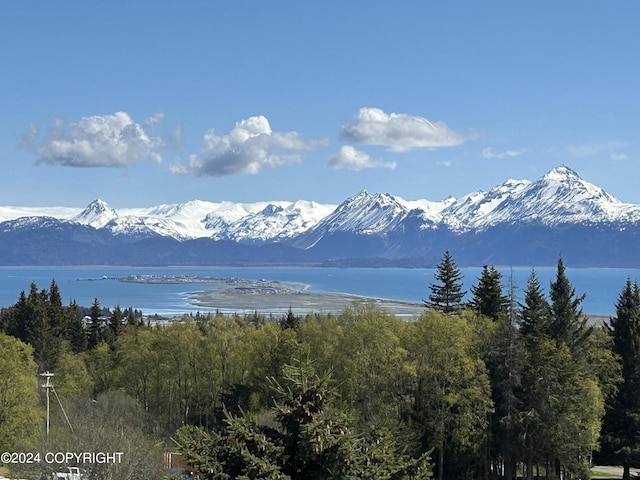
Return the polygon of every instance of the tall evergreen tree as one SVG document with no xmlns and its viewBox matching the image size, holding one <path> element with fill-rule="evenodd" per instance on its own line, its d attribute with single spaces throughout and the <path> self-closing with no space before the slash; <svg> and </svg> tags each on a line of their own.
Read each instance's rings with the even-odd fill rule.
<svg viewBox="0 0 640 480">
<path fill-rule="evenodd" d="M 281 328 L 284 330 L 289 329 L 298 330 L 300 326 L 301 321 L 300 317 L 295 315 L 291 307 L 289 307 L 285 316 L 282 317 L 279 323 Z"/>
<path fill-rule="evenodd" d="M 57 367 L 64 348 L 64 342 L 67 338 L 68 332 L 68 326 L 62 303 L 61 295 L 57 283 L 52 279 L 49 291 L 42 291 L 45 295 L 46 313 L 49 330 L 49 334 L 47 337 L 47 352 L 48 364 L 45 369 L 51 370 L 55 370 Z"/>
<path fill-rule="evenodd" d="M 60 293 L 59 288 L 55 280 L 52 280 L 48 294 L 48 314 L 50 327 L 53 335 L 58 338 L 62 339 L 67 337 L 67 332 L 68 326 Z"/>
<path fill-rule="evenodd" d="M 524 302 L 521 306 L 520 321 L 520 333 L 524 336 L 528 336 L 533 334 L 544 335 L 551 335 L 551 310 L 548 302 L 545 296 L 535 270 L 531 270 L 525 291 Z"/>
<path fill-rule="evenodd" d="M 55 348 L 53 337 L 48 315 L 48 292 L 45 290 L 39 291 L 36 284 L 32 282 L 29 294 L 27 298 L 28 308 L 27 312 L 28 316 L 25 320 L 25 324 L 26 342 L 30 344 L 34 350 L 34 358 L 41 370 L 49 370 L 55 368 L 60 351 Z"/>
<path fill-rule="evenodd" d="M 613 350 L 618 357 L 621 368 L 622 380 L 617 393 L 606 406 L 606 410 L 603 428 L 603 436 L 605 451 L 624 467 L 623 480 L 630 480 L 630 466 L 640 463 L 640 291 L 637 282 L 633 283 L 628 279 L 619 295 L 616 305 L 616 316 L 610 319 L 607 328 L 613 344 Z"/>
<path fill-rule="evenodd" d="M 142 321 L 138 321 L 136 318 L 134 310 L 131 306 L 127 309 L 126 316 L 126 325 L 129 327 L 135 327 L 140 326 L 142 325 Z"/>
<path fill-rule="evenodd" d="M 18 302 L 9 310 L 6 328 L 7 333 L 32 346 L 34 358 L 41 370 L 53 369 L 61 352 L 56 344 L 49 321 L 49 305 L 48 294 L 47 290 L 39 291 L 36 283 L 31 283 L 28 295 L 22 290 Z"/>
<path fill-rule="evenodd" d="M 98 300 L 99 299 L 95 298 L 90 311 L 90 315 L 92 323 L 89 329 L 88 344 L 88 348 L 91 349 L 95 348 L 100 342 L 104 340 L 102 328 L 101 315 L 102 311 Z"/>
<path fill-rule="evenodd" d="M 546 301 L 534 272 L 530 276 L 525 294 L 519 342 L 522 356 L 521 419 L 523 456 L 527 478 L 532 479 L 533 464 L 545 464 L 549 478 L 561 478 L 562 472 L 580 478 L 588 474 L 589 454 L 596 448 L 603 407 L 602 393 L 598 385 L 596 370 L 587 363 L 591 353 L 589 340 L 590 329 L 585 326 L 586 318 L 579 307 L 583 297 L 576 298 L 574 290 L 566 277 L 563 262 L 559 259 L 556 281 L 551 284 L 550 295 L 552 299 L 551 305 Z"/>
<path fill-rule="evenodd" d="M 77 354 L 86 350 L 88 340 L 86 331 L 82 321 L 82 312 L 74 299 L 70 304 L 66 310 L 66 314 L 68 327 L 68 340 L 71 346 L 72 351 Z"/>
<path fill-rule="evenodd" d="M 472 287 L 471 290 L 473 297 L 470 303 L 471 308 L 479 314 L 486 316 L 495 321 L 502 315 L 506 313 L 509 303 L 509 299 L 503 294 L 503 288 L 501 282 L 502 274 L 493 266 L 489 267 L 484 265 L 477 285 Z"/>
<path fill-rule="evenodd" d="M 119 305 L 117 305 L 113 310 L 109 320 L 109 328 L 114 341 L 120 336 L 124 329 L 123 314 L 121 309 Z"/>
<path fill-rule="evenodd" d="M 487 458 L 485 462 L 487 466 L 491 465 L 491 471 L 502 472 L 504 478 L 512 478 L 516 469 L 516 465 L 520 451 L 520 412 L 521 402 L 519 396 L 521 383 L 521 374 L 519 360 L 519 351 L 517 347 L 518 331 L 516 326 L 518 311 L 518 307 L 513 276 L 510 276 L 509 295 L 504 297 L 501 291 L 494 288 L 484 290 L 494 293 L 488 298 L 493 298 L 494 302 L 485 302 L 485 305 L 492 304 L 497 307 L 493 311 L 485 310 L 484 316 L 493 319 L 481 335 L 490 337 L 483 348 L 482 357 L 487 367 L 490 380 L 492 399 L 494 408 L 489 417 L 489 431 Z M 483 277 L 490 280 L 484 283 L 493 286 L 499 277 L 485 268 Z M 501 297 L 505 303 L 494 301 Z"/>
<path fill-rule="evenodd" d="M 448 314 L 457 312 L 463 308 L 463 299 L 467 291 L 462 290 L 462 285 L 461 281 L 463 277 L 453 258 L 448 250 L 446 250 L 434 276 L 437 282 L 429 285 L 431 292 L 428 301 L 423 301 L 426 307 Z"/>
<path fill-rule="evenodd" d="M 566 275 L 566 270 L 562 258 L 558 258 L 556 280 L 550 284 L 550 295 L 552 316 L 551 329 L 552 334 L 557 341 L 561 341 L 568 345 L 574 351 L 581 347 L 586 339 L 592 332 L 593 328 L 587 325 L 588 317 L 584 315 L 580 305 L 585 298 L 586 294 L 576 297 L 575 290 Z"/>
<path fill-rule="evenodd" d="M 23 342 L 27 342 L 26 326 L 27 320 L 30 314 L 29 311 L 29 307 L 25 290 L 21 291 L 21 292 L 18 300 L 8 313 L 8 319 L 6 323 L 6 333 L 17 338 Z"/>
</svg>

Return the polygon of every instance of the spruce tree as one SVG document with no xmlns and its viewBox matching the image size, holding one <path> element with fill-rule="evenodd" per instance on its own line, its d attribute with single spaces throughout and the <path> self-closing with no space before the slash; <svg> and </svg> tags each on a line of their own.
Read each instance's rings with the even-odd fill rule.
<svg viewBox="0 0 640 480">
<path fill-rule="evenodd" d="M 61 352 L 55 343 L 48 315 L 48 292 L 45 290 L 39 291 L 35 283 L 32 282 L 27 300 L 28 307 L 27 312 L 28 316 L 25 323 L 26 342 L 30 344 L 34 350 L 34 358 L 42 371 L 55 369 L 59 356 Z"/>
<path fill-rule="evenodd" d="M 590 329 L 585 325 L 586 319 L 578 305 L 584 297 L 576 298 L 575 291 L 567 279 L 561 258 L 558 263 L 557 276 L 550 289 L 551 305 L 545 299 L 534 271 L 530 277 L 525 294 L 519 342 L 522 356 L 521 411 L 522 445 L 527 478 L 532 478 L 533 465 L 541 462 L 546 464 L 547 472 L 554 478 L 560 478 L 562 471 L 579 479 L 588 474 L 589 453 L 595 449 L 602 412 L 602 393 L 598 385 L 595 370 L 588 360 L 591 356 L 591 346 L 588 340 Z"/>
<path fill-rule="evenodd" d="M 520 408 L 522 443 L 522 454 L 525 466 L 526 477 L 531 480 L 534 464 L 543 460 L 548 452 L 544 430 L 550 426 L 546 416 L 549 409 L 544 400 L 549 391 L 548 382 L 542 383 L 538 381 L 543 371 L 546 378 L 551 378 L 551 374 L 547 372 L 548 364 L 544 362 L 545 358 L 541 355 L 550 340 L 551 310 L 536 273 L 533 268 L 527 281 L 524 298 L 520 311 L 519 347 L 521 359 L 521 388 L 520 397 L 522 404 Z"/>
<path fill-rule="evenodd" d="M 556 280 L 551 283 L 550 290 L 551 309 L 552 313 L 551 330 L 552 334 L 557 341 L 561 341 L 568 345 L 574 351 L 580 348 L 593 329 L 587 325 L 588 318 L 584 314 L 580 306 L 586 295 L 576 296 L 575 289 L 571 284 L 566 275 L 566 270 L 562 258 L 558 258 Z"/>
<path fill-rule="evenodd" d="M 129 327 L 134 327 L 141 326 L 143 322 L 140 322 L 136 319 L 134 309 L 131 307 L 129 307 L 126 312 L 126 326 Z"/>
<path fill-rule="evenodd" d="M 300 317 L 296 316 L 293 312 L 292 308 L 290 306 L 286 315 L 282 317 L 279 323 L 281 328 L 284 330 L 289 329 L 298 330 L 300 326 L 301 321 Z"/>
<path fill-rule="evenodd" d="M 246 478 L 282 480 L 293 479 L 356 479 L 371 480 L 386 479 L 409 480 L 430 479 L 432 475 L 429 454 L 425 453 L 416 458 L 406 455 L 390 433 L 375 428 L 366 432 L 359 432 L 355 430 L 349 417 L 340 411 L 335 392 L 331 386 L 329 374 L 317 376 L 309 363 L 300 362 L 296 365 L 284 365 L 283 370 L 283 383 L 270 378 L 275 395 L 270 425 L 260 425 L 255 418 L 243 412 L 240 416 L 231 414 L 225 408 L 226 426 L 221 432 L 208 432 L 204 429 L 189 425 L 181 427 L 173 437 L 178 449 L 202 474 L 204 479 Z"/>
<path fill-rule="evenodd" d="M 462 276 L 460 269 L 458 268 L 449 251 L 447 250 L 438 266 L 434 276 L 438 283 L 433 283 L 429 285 L 431 292 L 428 301 L 424 301 L 425 306 L 441 312 L 449 314 L 457 312 L 463 308 L 463 301 L 466 291 L 463 291 L 461 282 Z"/>
<path fill-rule="evenodd" d="M 549 304 L 545 296 L 535 270 L 531 270 L 525 291 L 524 302 L 521 306 L 520 319 L 520 333 L 525 337 L 533 334 L 550 335 L 551 323 L 551 312 Z"/>
<path fill-rule="evenodd" d="M 116 305 L 111 315 L 109 322 L 109 326 L 110 330 L 113 340 L 116 340 L 120 336 L 124 329 L 123 314 L 121 309 L 119 305 Z"/>
<path fill-rule="evenodd" d="M 52 280 L 48 294 L 48 311 L 49 321 L 53 335 L 61 339 L 66 338 L 68 326 L 67 319 L 65 315 L 59 288 L 55 280 Z"/>
<path fill-rule="evenodd" d="M 82 321 L 82 313 L 79 307 L 75 301 L 72 301 L 66 310 L 66 314 L 68 327 L 68 340 L 70 344 L 72 352 L 77 354 L 87 350 L 88 340 L 86 331 Z"/>
<path fill-rule="evenodd" d="M 603 437 L 605 449 L 612 459 L 624 467 L 623 480 L 630 480 L 630 466 L 635 465 L 640 461 L 640 291 L 637 282 L 633 283 L 628 279 L 619 295 L 616 305 L 616 316 L 612 318 L 606 326 L 612 341 L 614 353 L 618 356 L 622 375 L 622 382 L 619 386 L 617 393 L 607 404 L 603 428 Z"/>
<path fill-rule="evenodd" d="M 483 291 L 494 293 L 487 298 L 492 298 L 494 302 L 484 302 L 485 306 L 493 304 L 495 308 L 482 310 L 474 306 L 474 309 L 493 320 L 483 335 L 490 335 L 482 352 L 482 358 L 486 364 L 490 380 L 492 399 L 494 408 L 489 417 L 487 465 L 493 465 L 494 471 L 502 463 L 505 478 L 512 478 L 516 470 L 520 441 L 519 437 L 521 420 L 520 415 L 521 401 L 519 397 L 521 386 L 521 372 L 519 362 L 519 351 L 517 347 L 518 333 L 516 326 L 518 311 L 515 288 L 512 275 L 510 279 L 508 297 L 503 296 L 501 289 L 496 291 L 495 284 L 499 285 L 499 275 L 484 267 L 482 277 L 488 281 L 481 281 L 479 285 L 489 285 L 494 286 Z"/>
<path fill-rule="evenodd" d="M 18 301 L 11 309 L 9 313 L 9 319 L 7 320 L 6 331 L 7 334 L 15 337 L 24 342 L 27 342 L 26 326 L 27 320 L 30 314 L 27 298 L 25 291 L 23 290 L 20 294 Z"/>
<path fill-rule="evenodd" d="M 100 342 L 104 340 L 101 321 L 101 308 L 99 302 L 97 298 L 95 298 L 91 308 L 90 314 L 92 323 L 89 330 L 88 343 L 88 348 L 91 349 L 95 348 Z"/>
<path fill-rule="evenodd" d="M 48 343 L 47 350 L 48 364 L 46 368 L 50 370 L 56 369 L 61 355 L 64 349 L 64 341 L 66 340 L 68 332 L 68 327 L 60 292 L 56 281 L 52 280 L 49 290 L 44 292 L 46 296 L 44 299 L 46 306 L 46 314 L 50 333 L 47 339 Z"/>
<path fill-rule="evenodd" d="M 472 287 L 471 290 L 473 297 L 470 303 L 471 308 L 479 314 L 497 321 L 501 315 L 506 313 L 509 301 L 507 297 L 503 295 L 503 288 L 501 284 L 501 280 L 502 274 L 493 266 L 489 267 L 484 265 L 477 285 Z"/>
</svg>

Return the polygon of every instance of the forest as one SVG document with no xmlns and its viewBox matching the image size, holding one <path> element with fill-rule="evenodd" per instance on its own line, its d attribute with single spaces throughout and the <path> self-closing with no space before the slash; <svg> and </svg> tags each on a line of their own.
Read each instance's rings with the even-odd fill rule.
<svg viewBox="0 0 640 480">
<path fill-rule="evenodd" d="M 624 480 L 640 462 L 640 287 L 629 278 L 623 283 L 616 305 L 616 315 L 600 325 L 591 322 L 580 306 L 585 296 L 575 292 L 560 257 L 555 278 L 546 291 L 532 270 L 520 301 L 512 280 L 486 265 L 465 300 L 460 271 L 450 253 L 445 252 L 431 284 L 425 286 L 424 313 L 410 320 L 398 318 L 363 301 L 337 314 L 313 312 L 300 316 L 290 310 L 280 318 L 261 315 L 190 314 L 168 324 L 153 325 L 132 308 L 102 307 L 97 298 L 91 306 L 63 305 L 55 280 L 44 290 L 34 284 L 0 315 L 0 452 L 122 452 L 121 462 L 80 464 L 87 478 L 110 479 L 169 478 L 163 462 L 166 452 L 179 452 L 202 479 L 488 479 L 587 479 L 593 464 L 624 466 Z M 23 478 L 44 478 L 61 465 L 5 463 L 4 469 Z M 42 373 L 53 372 L 50 415 L 47 422 Z"/>
</svg>

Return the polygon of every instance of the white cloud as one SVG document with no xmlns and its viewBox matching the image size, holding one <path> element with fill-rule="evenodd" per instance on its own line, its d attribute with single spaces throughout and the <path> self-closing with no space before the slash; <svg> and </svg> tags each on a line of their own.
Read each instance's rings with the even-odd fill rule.
<svg viewBox="0 0 640 480">
<path fill-rule="evenodd" d="M 70 124 L 68 128 L 62 120 L 57 119 L 53 126 L 41 137 L 37 127 L 32 124 L 23 138 L 22 145 L 33 151 L 38 157 L 38 162 L 75 167 L 123 167 L 140 160 L 151 158 L 161 162 L 160 150 L 162 143 L 159 139 L 149 137 L 142 126 L 134 122 L 126 112 L 117 112 L 111 115 L 84 117 L 77 122 Z M 162 118 L 156 115 L 156 122 Z"/>
<path fill-rule="evenodd" d="M 618 152 L 611 152 L 610 157 L 611 160 L 616 161 L 620 161 L 625 160 L 629 157 L 624 153 Z"/>
<path fill-rule="evenodd" d="M 581 144 L 576 144 L 565 147 L 563 152 L 572 156 L 575 157 L 581 158 L 605 154 L 613 155 L 615 153 L 619 155 L 624 155 L 624 153 L 620 153 L 619 150 L 627 146 L 627 142 L 615 141 L 608 141 L 608 142 Z"/>
<path fill-rule="evenodd" d="M 516 157 L 522 154 L 527 150 L 523 149 L 513 150 L 509 150 L 498 152 L 494 152 L 490 147 L 483 149 L 482 154 L 484 158 L 489 159 L 499 159 Z"/>
<path fill-rule="evenodd" d="M 221 136 L 216 134 L 214 130 L 207 131 L 203 138 L 204 147 L 201 153 L 197 155 L 190 155 L 188 165 L 174 165 L 171 170 L 177 174 L 192 174 L 198 176 L 223 176 L 241 173 L 258 173 L 265 169 L 288 164 L 299 163 L 302 158 L 300 152 L 307 151 L 326 142 L 321 140 L 308 140 L 295 131 L 287 132 L 273 132 L 267 119 L 263 116 L 254 116 L 237 123 L 229 133 Z"/>
<path fill-rule="evenodd" d="M 381 109 L 365 107 L 360 109 L 355 118 L 355 122 L 341 127 L 340 134 L 343 140 L 353 144 L 376 145 L 383 145 L 394 151 L 402 152 L 417 148 L 430 148 L 456 146 L 462 144 L 464 140 L 461 135 L 449 129 L 445 123 L 440 121 L 433 122 L 422 117 L 405 114 L 392 113 L 388 114 Z"/>
<path fill-rule="evenodd" d="M 158 126 L 164 119 L 164 113 L 160 112 L 152 116 L 147 118 L 144 122 L 143 125 L 146 127 L 154 128 Z"/>
<path fill-rule="evenodd" d="M 342 146 L 339 152 L 329 159 L 328 166 L 335 168 L 343 169 L 360 170 L 366 168 L 389 168 L 393 169 L 397 166 L 395 162 L 385 162 L 372 160 L 369 155 L 364 152 L 358 150 L 351 146 Z"/>
</svg>

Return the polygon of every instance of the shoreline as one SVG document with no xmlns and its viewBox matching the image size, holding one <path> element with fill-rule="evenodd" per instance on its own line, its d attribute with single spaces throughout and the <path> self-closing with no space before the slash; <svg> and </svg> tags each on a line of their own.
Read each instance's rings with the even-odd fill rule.
<svg viewBox="0 0 640 480">
<path fill-rule="evenodd" d="M 309 313 L 338 313 L 346 309 L 366 305 L 372 305 L 391 314 L 404 317 L 418 317 L 425 307 L 422 302 L 373 297 L 337 292 L 310 292 L 311 285 L 299 282 L 259 279 L 249 279 L 238 277 L 219 277 L 181 274 L 175 275 L 134 274 L 120 277 L 87 278 L 82 280 L 115 280 L 126 283 L 199 285 L 213 288 L 184 292 L 190 310 L 200 308 L 219 311 L 225 314 L 248 314 L 256 312 L 266 315 L 284 315 L 290 308 L 296 315 L 305 315 Z M 586 314 L 591 324 L 602 325 L 611 316 Z"/>
<path fill-rule="evenodd" d="M 371 304 L 392 314 L 400 316 L 418 316 L 424 309 L 423 304 L 396 300 L 373 298 L 341 293 L 316 293 L 305 291 L 278 293 L 240 293 L 225 291 L 207 290 L 187 294 L 191 305 L 215 309 L 225 313 L 251 313 L 256 311 L 263 314 L 285 314 L 290 309 L 297 315 L 315 312 L 320 313 L 338 313 L 348 308 Z"/>
<path fill-rule="evenodd" d="M 297 316 L 315 312 L 326 313 L 338 313 L 348 308 L 366 304 L 371 304 L 392 314 L 407 317 L 418 316 L 424 309 L 423 303 L 380 298 L 376 298 L 336 292 L 310 292 L 310 284 L 261 279 L 248 279 L 237 277 L 213 277 L 193 275 L 130 275 L 110 279 L 127 283 L 205 285 L 211 288 L 183 293 L 188 299 L 189 306 L 196 308 L 200 307 L 228 314 L 238 313 L 245 314 L 256 312 L 266 315 L 284 315 L 290 308 Z"/>
</svg>

